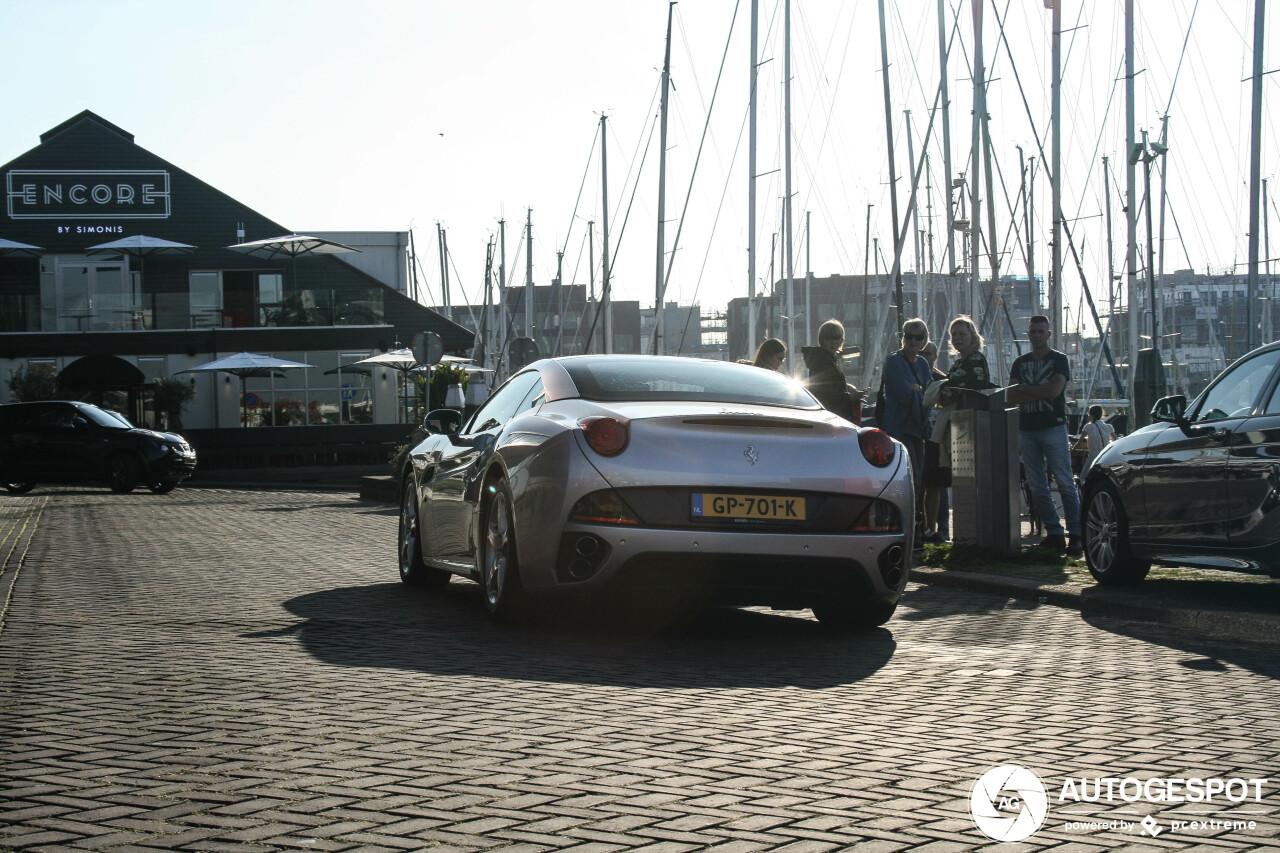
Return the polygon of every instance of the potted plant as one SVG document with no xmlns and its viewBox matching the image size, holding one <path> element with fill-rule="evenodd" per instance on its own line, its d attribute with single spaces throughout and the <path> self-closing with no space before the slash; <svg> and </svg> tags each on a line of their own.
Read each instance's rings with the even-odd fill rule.
<svg viewBox="0 0 1280 853">
<path fill-rule="evenodd" d="M 155 379 L 153 389 L 153 400 L 157 415 L 164 414 L 166 431 L 177 432 L 183 429 L 181 417 L 183 408 L 194 399 L 195 393 L 193 384 L 173 376 Z"/>
<path fill-rule="evenodd" d="M 20 368 L 12 372 L 8 381 L 8 386 L 15 402 L 29 402 L 58 399 L 54 365 L 37 363 L 24 370 Z"/>
<path fill-rule="evenodd" d="M 448 399 L 451 386 L 457 386 L 456 401 L 456 408 L 461 409 L 463 405 L 465 388 L 467 384 L 467 373 L 461 365 L 447 362 L 441 362 L 434 366 L 431 372 L 429 406 L 429 410 L 451 407 Z"/>
</svg>

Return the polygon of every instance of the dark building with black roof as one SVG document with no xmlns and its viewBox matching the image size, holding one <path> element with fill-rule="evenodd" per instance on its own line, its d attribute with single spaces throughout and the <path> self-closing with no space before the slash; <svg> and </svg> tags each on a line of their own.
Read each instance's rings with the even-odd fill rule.
<svg viewBox="0 0 1280 853">
<path fill-rule="evenodd" d="M 135 144 L 131 134 L 87 110 L 41 135 L 39 145 L 2 166 L 6 203 L 0 234 L 0 379 L 0 403 L 12 400 L 8 380 L 17 371 L 47 370 L 79 375 L 83 399 L 103 397 L 137 421 L 155 425 L 159 416 L 149 404 L 151 382 L 240 351 L 270 354 L 315 367 L 249 380 L 243 398 L 239 381 L 224 374 L 180 374 L 195 383 L 196 397 L 183 415 L 187 427 L 390 424 L 403 419 L 393 371 L 344 369 L 361 358 L 408 344 L 421 332 L 436 332 L 449 352 L 466 352 L 474 343 L 474 333 L 410 299 L 405 293 L 334 254 L 268 260 L 230 249 L 231 245 L 290 234 L 289 230 Z M 185 253 L 147 256 L 89 250 L 99 244 L 142 235 L 194 247 Z"/>
</svg>

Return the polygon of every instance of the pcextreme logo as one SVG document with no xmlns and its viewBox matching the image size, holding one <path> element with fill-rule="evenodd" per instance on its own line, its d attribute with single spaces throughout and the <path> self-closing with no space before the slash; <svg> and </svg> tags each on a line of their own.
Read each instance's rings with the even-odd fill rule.
<svg viewBox="0 0 1280 853">
<path fill-rule="evenodd" d="M 1139 779 L 1134 777 L 1068 777 L 1063 780 L 1057 800 L 1063 821 L 1060 828 L 1067 832 L 1091 832 L 1111 830 L 1157 837 L 1160 833 L 1195 834 L 1235 830 L 1256 831 L 1258 812 L 1239 808 L 1262 803 L 1269 778 L 1185 777 Z M 970 795 L 970 813 L 978 830 L 996 842 L 1018 842 L 1040 830 L 1049 812 L 1049 796 L 1041 779 L 1032 771 L 1018 765 L 1008 764 L 990 768 L 974 783 Z M 1139 803 L 1148 804 L 1138 815 L 1154 806 L 1158 814 L 1146 813 L 1139 820 L 1130 807 Z M 1187 802 L 1201 807 L 1188 814 L 1179 812 Z M 1161 808 L 1171 810 L 1163 821 L 1157 817 Z"/>
<path fill-rule="evenodd" d="M 1041 826 L 1048 812 L 1048 797 L 1043 784 L 1035 773 L 1016 765 L 1001 765 L 990 769 L 975 782 L 970 794 L 970 811 L 976 825 L 987 837 L 1000 842 L 1017 842 L 1029 837 Z"/>
</svg>

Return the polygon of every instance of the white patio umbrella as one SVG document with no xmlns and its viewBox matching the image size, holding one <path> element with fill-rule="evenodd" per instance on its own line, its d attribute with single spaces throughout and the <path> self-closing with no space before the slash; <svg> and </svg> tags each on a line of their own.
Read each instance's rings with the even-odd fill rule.
<svg viewBox="0 0 1280 853">
<path fill-rule="evenodd" d="M 396 388 L 397 396 L 401 398 L 402 407 L 407 420 L 407 409 L 408 403 L 403 399 L 404 395 L 401 389 L 400 380 L 404 379 L 409 373 L 420 365 L 411 348 L 399 348 L 354 362 L 353 366 L 360 366 L 369 367 L 378 366 L 390 368 L 396 370 L 399 375 Z"/>
<path fill-rule="evenodd" d="M 164 254 L 190 254 L 197 248 L 193 245 L 185 244 L 147 235 L 132 235 L 127 237 L 89 247 L 85 250 L 87 255 L 116 254 L 124 254 L 138 259 L 140 287 L 145 275 L 145 259 L 150 256 Z"/>
<path fill-rule="evenodd" d="M 47 251 L 41 247 L 2 238 L 0 238 L 0 256 L 8 255 L 37 257 Z"/>
<path fill-rule="evenodd" d="M 258 257 L 270 259 L 274 258 L 287 257 L 292 260 L 293 286 L 297 288 L 296 260 L 299 255 L 314 255 L 359 252 L 356 248 L 323 238 L 305 235 L 290 234 L 282 236 L 232 245 L 229 249 Z"/>
<path fill-rule="evenodd" d="M 281 376 L 284 369 L 313 367 L 313 365 L 285 360 L 266 355 L 244 352 L 230 356 L 180 371 L 176 373 L 197 372 L 224 372 L 240 376 L 242 385 L 241 402 L 242 426 L 247 425 L 243 404 L 245 393 L 245 380 L 249 377 Z"/>
<path fill-rule="evenodd" d="M 87 254 L 121 253 L 140 258 L 158 254 L 188 254 L 195 250 L 195 246 L 146 235 L 133 235 L 127 237 L 89 247 L 86 251 Z"/>
</svg>

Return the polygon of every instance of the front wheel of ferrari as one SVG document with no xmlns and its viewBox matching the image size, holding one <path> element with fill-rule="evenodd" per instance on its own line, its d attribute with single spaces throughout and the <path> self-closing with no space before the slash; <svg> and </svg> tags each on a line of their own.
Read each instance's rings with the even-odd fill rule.
<svg viewBox="0 0 1280 853">
<path fill-rule="evenodd" d="M 402 487 L 398 534 L 398 558 L 400 578 L 405 585 L 442 589 L 448 582 L 451 576 L 446 572 L 434 569 L 426 565 L 422 555 L 421 524 L 415 486 L 411 478 L 406 478 Z"/>
<path fill-rule="evenodd" d="M 497 622 L 513 622 L 525 612 L 526 599 L 519 575 L 514 524 L 510 494 L 504 484 L 490 481 L 485 487 L 481 513 L 482 535 L 480 546 L 481 583 L 484 591 L 486 608 L 491 617 Z"/>
</svg>

